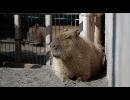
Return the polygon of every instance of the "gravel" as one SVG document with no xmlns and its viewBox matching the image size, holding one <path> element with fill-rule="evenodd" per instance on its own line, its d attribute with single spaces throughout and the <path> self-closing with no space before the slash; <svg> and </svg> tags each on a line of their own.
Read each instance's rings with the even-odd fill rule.
<svg viewBox="0 0 130 100">
<path fill-rule="evenodd" d="M 1 67 L 0 70 L 0 87 L 107 87 L 108 85 L 106 76 L 89 82 L 82 82 L 69 80 L 65 82 L 60 81 L 51 70 L 50 67 L 51 66 L 42 66 L 42 68 L 29 69 L 25 68 L 9 68 Z"/>
</svg>

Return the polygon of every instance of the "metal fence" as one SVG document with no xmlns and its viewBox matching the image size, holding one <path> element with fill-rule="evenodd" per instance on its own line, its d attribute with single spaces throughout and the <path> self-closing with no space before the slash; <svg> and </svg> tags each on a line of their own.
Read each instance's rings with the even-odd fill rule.
<svg viewBox="0 0 130 100">
<path fill-rule="evenodd" d="M 46 28 L 45 21 L 46 23 L 45 16 L 47 14 L 20 14 L 21 18 L 21 28 L 20 26 L 21 32 L 20 30 L 21 34 L 20 45 L 21 46 L 20 61 L 22 63 L 29 63 L 36 64 L 45 65 L 50 56 L 47 55 L 46 46 Z M 16 38 L 14 22 L 14 14 L 8 15 L 10 14 L 0 14 L 0 62 L 16 62 Z M 79 28 L 79 14 L 73 13 L 57 13 L 59 14 L 53 13 L 52 16 L 52 40 L 56 35 L 60 34 L 63 29 L 72 28 Z"/>
</svg>

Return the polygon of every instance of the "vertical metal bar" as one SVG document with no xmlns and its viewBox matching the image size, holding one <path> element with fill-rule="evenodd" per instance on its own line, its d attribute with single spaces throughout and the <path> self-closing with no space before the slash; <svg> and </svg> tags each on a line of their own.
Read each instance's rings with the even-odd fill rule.
<svg viewBox="0 0 130 100">
<path fill-rule="evenodd" d="M 59 24 L 58 27 L 59 25 L 59 35 L 60 33 L 60 22 L 61 18 L 60 20 L 60 14 L 58 15 L 59 21 L 58 20 Z"/>
<path fill-rule="evenodd" d="M 76 28 L 76 15 L 74 15 L 74 28 Z"/>
<path fill-rule="evenodd" d="M 67 15 L 67 27 L 69 30 L 69 21 L 68 18 L 69 20 L 69 15 Z"/>
<path fill-rule="evenodd" d="M 13 40 L 12 51 L 12 55 L 14 58 L 14 60 L 16 60 L 16 56 L 15 47 L 15 40 Z"/>
<path fill-rule="evenodd" d="M 6 46 L 6 39 L 4 42 L 5 45 L 4 50 L 5 52 L 4 57 L 5 55 L 5 60 L 7 60 L 7 58 L 6 53 L 7 55 Z"/>
<path fill-rule="evenodd" d="M 2 57 L 1 52 L 2 54 L 1 48 L 2 48 L 1 44 L 2 44 L 0 40 L 0 59 L 2 62 Z M 1 33 L 0 32 L 0 34 L 1 34 Z M 0 61 L 0 63 L 1 63 L 1 62 Z"/>
<path fill-rule="evenodd" d="M 113 26 L 112 24 L 113 29 L 112 32 L 113 32 L 113 36 L 112 40 L 113 40 L 112 48 L 113 56 L 112 54 L 113 58 L 112 69 L 112 87 L 115 87 L 116 85 L 116 67 L 115 69 L 116 65 L 115 67 L 116 62 L 115 64 L 116 56 L 115 57 L 116 53 L 116 48 L 117 50 L 116 45 L 116 14 L 113 14 L 113 20 L 112 18 L 113 22 Z"/>
<path fill-rule="evenodd" d="M 34 47 L 34 57 L 35 59 L 33 59 L 34 60 L 33 65 L 34 63 L 37 63 L 37 46 L 39 44 L 39 37 L 36 38 L 36 41 L 34 42 L 35 45 Z M 34 25 L 39 24 L 37 23 L 38 20 L 37 19 L 35 19 L 35 22 L 34 22 L 35 24 Z M 38 17 L 37 15 L 34 15 L 34 17 Z M 37 34 L 37 27 L 36 27 L 36 34 Z M 35 44 L 36 43 L 36 44 Z"/>
<path fill-rule="evenodd" d="M 28 54 L 26 49 L 28 48 L 30 51 L 31 49 L 29 47 L 30 41 L 30 35 L 31 37 L 30 32 L 30 20 L 28 15 L 27 17 L 28 29 L 28 39 L 27 43 L 29 44 L 25 45 L 25 48 L 26 52 L 25 53 L 28 58 L 29 56 L 29 54 Z M 31 46 L 30 45 L 30 47 L 31 47 Z M 31 60 L 30 61 L 31 63 Z"/>
<path fill-rule="evenodd" d="M 73 25 L 73 17 L 74 16 L 70 15 L 71 18 L 70 19 L 71 23 L 70 21 L 70 26 L 72 29 Z"/>
<path fill-rule="evenodd" d="M 33 44 L 31 45 L 27 45 L 29 46 L 29 50 L 32 51 L 33 54 L 34 52 L 33 53 L 34 48 L 33 50 Z M 33 20 L 32 17 L 34 16 L 30 16 L 31 18 L 31 28 L 33 24 Z M 32 57 L 29 55 L 31 58 L 31 63 L 33 63 L 33 58 L 32 60 L 33 55 Z M 31 39 L 33 37 L 33 33 L 32 35 Z M 33 40 L 32 43 L 34 42 Z M 30 50 L 30 49 L 31 49 L 32 50 Z"/>
<path fill-rule="evenodd" d="M 56 38 L 56 33 L 57 27 L 56 29 L 57 26 L 56 21 L 56 13 L 55 15 L 54 19 L 55 18 L 54 22 L 55 24 L 54 23 L 55 31 L 55 36 Z M 52 25 L 52 27 L 53 27 L 53 26 Z"/>
<path fill-rule="evenodd" d="M 3 42 L 1 42 L 1 52 L 2 50 L 1 55 L 3 51 Z M 4 58 L 2 54 L 2 61 L 4 61 Z"/>
<path fill-rule="evenodd" d="M 11 42 L 13 41 L 9 40 L 10 43 L 8 43 L 9 55 L 11 58 L 11 51 L 10 46 L 12 43 Z"/>
<path fill-rule="evenodd" d="M 62 19 L 63 17 L 62 25 L 64 31 L 64 14 L 62 14 Z"/>
<path fill-rule="evenodd" d="M 21 22 L 20 15 L 14 15 L 14 19 L 15 29 L 15 37 L 16 43 L 15 47 L 16 53 L 16 62 L 20 62 L 21 60 Z"/>
<path fill-rule="evenodd" d="M 41 48 L 43 47 L 40 47 L 40 57 L 39 55 L 40 62 L 39 62 L 41 66 L 42 64 L 42 57 L 44 53 L 41 53 L 44 52 L 45 52 L 45 48 L 44 47 L 44 51 L 41 52 L 41 51 L 42 49 Z M 41 18 L 42 22 L 43 29 L 44 27 L 45 21 L 44 17 L 45 19 L 45 15 L 44 14 Z M 43 43 L 44 45 L 42 46 L 45 46 L 45 42 Z M 45 59 L 43 59 L 43 62 L 45 62 Z M 45 41 L 45 36 L 44 38 Z M 45 35 L 45 33 L 43 34 Z M 44 32 L 45 32 L 45 31 L 44 30 Z"/>
<path fill-rule="evenodd" d="M 77 15 L 77 24 L 78 30 L 80 30 L 79 27 L 79 15 Z"/>
<path fill-rule="evenodd" d="M 64 29 L 66 29 L 66 15 L 64 13 Z"/>
</svg>

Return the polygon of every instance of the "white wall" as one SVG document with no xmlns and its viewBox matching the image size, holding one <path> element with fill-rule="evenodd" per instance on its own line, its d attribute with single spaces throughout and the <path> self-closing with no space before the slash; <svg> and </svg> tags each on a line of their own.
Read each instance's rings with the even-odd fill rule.
<svg viewBox="0 0 130 100">
<path fill-rule="evenodd" d="M 130 13 L 117 13 L 116 16 L 116 35 L 115 39 L 116 43 L 116 48 L 115 52 L 116 50 L 115 61 L 115 86 L 127 87 L 128 85 L 130 88 Z"/>
<path fill-rule="evenodd" d="M 130 13 L 118 13 L 114 14 L 110 13 L 106 13 L 105 18 L 105 24 L 106 22 L 105 29 L 105 47 L 107 59 L 107 74 L 109 86 L 122 87 L 129 87 L 130 85 Z"/>
</svg>

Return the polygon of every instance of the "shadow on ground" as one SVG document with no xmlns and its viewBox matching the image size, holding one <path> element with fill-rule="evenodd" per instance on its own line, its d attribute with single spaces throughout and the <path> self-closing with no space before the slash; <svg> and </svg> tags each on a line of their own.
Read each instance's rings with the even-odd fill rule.
<svg viewBox="0 0 130 100">
<path fill-rule="evenodd" d="M 21 61 L 22 62 L 16 63 L 16 53 L 14 52 L 1 52 L 0 55 L 0 67 L 4 67 L 15 68 L 24 68 L 26 65 L 27 63 L 29 65 L 30 63 L 31 68 L 41 68 L 41 65 L 45 65 L 46 63 L 50 58 L 49 57 L 49 53 L 45 53 L 40 55 L 38 55 L 35 53 L 28 51 L 22 51 L 21 57 Z"/>
</svg>

